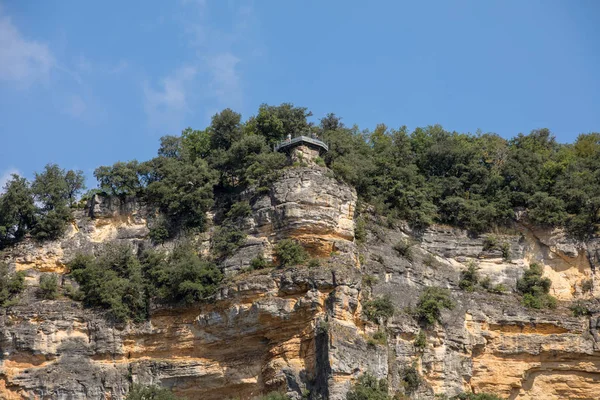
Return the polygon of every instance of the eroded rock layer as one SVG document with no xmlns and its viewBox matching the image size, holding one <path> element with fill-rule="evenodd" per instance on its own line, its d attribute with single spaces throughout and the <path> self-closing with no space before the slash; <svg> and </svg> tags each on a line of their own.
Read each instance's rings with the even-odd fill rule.
<svg viewBox="0 0 600 400">
<path fill-rule="evenodd" d="M 600 390 L 599 310 L 591 303 L 591 316 L 575 317 L 567 307 L 576 299 L 593 300 L 600 290 L 594 276 L 600 242 L 578 243 L 567 240 L 562 234 L 517 223 L 512 232 L 474 237 L 456 229 L 436 225 L 420 235 L 411 235 L 408 229 L 383 227 L 375 218 L 368 219 L 366 238 L 359 245 L 354 239 L 355 191 L 332 178 L 328 169 L 313 167 L 288 168 L 267 195 L 250 194 L 253 215 L 244 222 L 248 241 L 220 266 L 229 275 L 213 301 L 188 307 L 156 307 L 147 323 L 111 323 L 100 310 L 88 309 L 64 296 L 56 300 L 40 300 L 34 295 L 40 273 L 57 273 L 67 282 L 66 262 L 79 251 L 94 251 L 108 241 L 125 241 L 139 248 L 149 247 L 147 222 L 154 217 L 132 198 L 126 201 L 97 197 L 79 214 L 62 240 L 40 244 L 27 240 L 3 255 L 11 268 L 28 272 L 27 287 L 19 305 L 0 309 L 0 399 L 123 399 L 132 383 L 159 384 L 191 399 L 248 399 L 273 390 L 285 391 L 293 399 L 343 399 L 356 378 L 367 371 L 388 381 L 391 393 L 403 393 L 402 370 L 414 365 L 423 380 L 411 397 L 432 400 L 436 394 L 454 395 L 464 391 L 496 393 L 506 399 L 598 399 Z M 426 285 L 451 289 L 457 307 L 442 314 L 442 323 L 426 330 L 426 347 L 418 350 L 413 343 L 421 328 L 409 311 Z M 533 262 L 541 264 L 552 283 L 551 293 L 560 300 L 556 310 L 538 311 L 524 308 L 514 289 L 524 269 Z M 318 268 L 303 266 L 247 272 L 245 268 L 258 253 L 271 258 L 273 246 L 284 237 L 298 239 L 321 264 Z M 510 289 L 508 293 L 466 292 L 458 288 L 460 273 L 470 263 L 477 263 L 481 275 Z M 361 305 L 367 300 L 388 294 L 397 311 L 382 328 L 365 319 Z M 211 232 L 200 238 L 200 251 L 207 253 Z M 381 328 L 388 334 L 384 341 L 375 342 L 370 338 Z M 410 244 L 410 256 L 395 249 L 398 243 Z"/>
</svg>

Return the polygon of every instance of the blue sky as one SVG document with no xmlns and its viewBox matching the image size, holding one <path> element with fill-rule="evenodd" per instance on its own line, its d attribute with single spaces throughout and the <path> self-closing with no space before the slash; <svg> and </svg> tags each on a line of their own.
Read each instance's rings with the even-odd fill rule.
<svg viewBox="0 0 600 400">
<path fill-rule="evenodd" d="M 310 108 L 318 119 L 330 111 L 340 115 L 345 123 L 371 129 L 378 123 L 412 128 L 438 123 L 450 130 L 495 132 L 505 137 L 548 126 L 562 143 L 574 140 L 577 134 L 600 130 L 600 3 L 594 0 L 538 1 L 356 1 L 196 0 L 107 2 L 0 0 L 0 181 L 12 171 L 30 177 L 48 162 L 83 170 L 93 186 L 93 168 L 120 160 L 153 158 L 161 135 L 178 133 L 186 127 L 205 128 L 213 113 L 229 106 L 249 118 L 261 103 L 278 104 L 285 101 Z"/>
</svg>

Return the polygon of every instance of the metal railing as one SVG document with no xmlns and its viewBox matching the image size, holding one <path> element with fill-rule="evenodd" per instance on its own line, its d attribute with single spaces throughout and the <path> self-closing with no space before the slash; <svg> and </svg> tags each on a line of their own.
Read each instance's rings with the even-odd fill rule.
<svg viewBox="0 0 600 400">
<path fill-rule="evenodd" d="M 292 145 L 296 144 L 300 142 L 304 142 L 312 144 L 321 147 L 326 151 L 328 151 L 328 145 L 324 142 L 316 138 L 308 136 L 300 135 L 290 139 L 286 139 L 274 145 L 274 151 L 278 151 Z"/>
</svg>

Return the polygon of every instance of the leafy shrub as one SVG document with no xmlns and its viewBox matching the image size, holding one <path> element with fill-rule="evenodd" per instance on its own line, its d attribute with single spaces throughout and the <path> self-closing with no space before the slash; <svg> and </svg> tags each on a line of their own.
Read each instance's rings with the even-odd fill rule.
<svg viewBox="0 0 600 400">
<path fill-rule="evenodd" d="M 479 281 L 478 267 L 474 262 L 470 262 L 466 270 L 461 271 L 459 285 L 460 289 L 470 292 L 474 292 L 475 288 Z"/>
<path fill-rule="evenodd" d="M 423 264 L 429 267 L 433 267 L 433 268 L 437 267 L 438 262 L 435 256 L 428 252 L 423 261 Z"/>
<path fill-rule="evenodd" d="M 366 222 L 363 217 L 360 217 L 356 219 L 354 234 L 355 232 L 355 238 L 358 243 L 363 243 L 365 242 L 367 237 Z"/>
<path fill-rule="evenodd" d="M 378 279 L 376 276 L 368 274 L 364 274 L 362 277 L 362 284 L 366 286 L 371 287 L 376 284 L 378 283 Z"/>
<path fill-rule="evenodd" d="M 420 330 L 415 339 L 413 343 L 414 347 L 421 350 L 425 349 L 427 344 L 427 338 L 425 332 L 422 330 Z"/>
<path fill-rule="evenodd" d="M 503 242 L 500 247 L 500 249 L 502 252 L 502 254 L 503 260 L 508 262 L 511 261 L 511 256 L 510 249 L 511 251 L 510 245 L 511 244 L 507 242 Z"/>
<path fill-rule="evenodd" d="M 245 243 L 247 237 L 246 233 L 241 230 L 236 226 L 228 225 L 217 227 L 212 237 L 212 250 L 215 255 L 220 258 L 226 257 L 231 255 L 241 246 Z"/>
<path fill-rule="evenodd" d="M 582 280 L 581 289 L 584 292 L 591 292 L 593 289 L 593 281 L 592 279 L 588 279 L 583 281 Z"/>
<path fill-rule="evenodd" d="M 412 248 L 411 250 L 412 244 L 407 240 L 401 240 L 394 245 L 393 248 L 399 255 L 409 261 L 413 260 Z"/>
<path fill-rule="evenodd" d="M 405 367 L 401 373 L 401 380 L 405 393 L 410 394 L 414 393 L 418 389 L 421 384 L 421 378 L 415 366 L 411 366 Z"/>
<path fill-rule="evenodd" d="M 269 264 L 265 258 L 261 255 L 258 256 L 253 258 L 250 263 L 250 268 L 253 270 L 260 270 L 268 267 L 270 265 Z"/>
<path fill-rule="evenodd" d="M 325 320 L 320 320 L 317 325 L 316 330 L 317 335 L 327 334 L 329 331 L 329 323 Z"/>
<path fill-rule="evenodd" d="M 83 301 L 84 299 L 84 293 L 80 290 L 76 288 L 72 285 L 68 284 L 64 286 L 65 295 L 75 301 Z"/>
<path fill-rule="evenodd" d="M 142 260 L 145 278 L 148 283 L 149 296 L 162 303 L 189 304 L 204 300 L 215 293 L 223 277 L 219 269 L 211 262 L 201 259 L 190 242 L 182 242 L 177 245 L 171 254 L 166 258 L 162 252 L 148 251 L 144 253 Z"/>
<path fill-rule="evenodd" d="M 544 192 L 536 192 L 528 201 L 528 216 L 530 220 L 537 224 L 544 226 L 560 226 L 564 224 L 567 219 L 567 214 L 565 211 L 565 204 L 563 200 L 552 196 Z"/>
<path fill-rule="evenodd" d="M 233 204 L 230 208 L 226 215 L 226 220 L 233 221 L 237 222 L 252 215 L 252 209 L 250 205 L 247 201 L 241 201 Z"/>
<path fill-rule="evenodd" d="M 275 254 L 279 263 L 282 267 L 301 264 L 305 262 L 308 257 L 306 250 L 298 243 L 291 239 L 284 239 L 277 244 L 275 248 Z"/>
<path fill-rule="evenodd" d="M 379 330 L 374 334 L 367 340 L 367 344 L 372 347 L 374 347 L 378 345 L 385 345 L 387 341 L 387 336 L 384 330 Z"/>
<path fill-rule="evenodd" d="M 481 279 L 479 283 L 482 288 L 489 291 L 492 287 L 491 278 L 488 276 L 487 276 L 482 279 Z"/>
<path fill-rule="evenodd" d="M 0 307 L 7 307 L 15 303 L 17 296 L 24 290 L 25 286 L 24 281 L 26 276 L 24 271 L 20 271 L 10 274 L 8 265 L 4 263 L 0 262 Z"/>
<path fill-rule="evenodd" d="M 490 235 L 486 237 L 485 237 L 483 241 L 483 249 L 484 251 L 489 250 L 491 250 L 495 249 L 498 245 L 498 237 L 494 235 Z"/>
<path fill-rule="evenodd" d="M 535 263 L 533 263 L 524 273 L 522 277 L 517 280 L 517 290 L 524 295 L 522 301 L 526 307 L 538 309 L 547 308 L 554 308 L 556 305 L 556 299 L 548 294 L 552 283 L 549 278 L 542 278 L 543 270 L 541 266 Z"/>
<path fill-rule="evenodd" d="M 592 314 L 590 310 L 585 303 L 581 301 L 578 301 L 574 303 L 569 307 L 575 317 L 589 316 Z"/>
<path fill-rule="evenodd" d="M 489 291 L 492 293 L 499 294 L 503 294 L 507 292 L 508 290 L 508 289 L 505 284 L 500 283 L 493 286 Z"/>
<path fill-rule="evenodd" d="M 164 217 L 160 217 L 150 228 L 149 231 L 149 236 L 154 244 L 161 244 L 165 242 L 171 235 L 168 222 Z"/>
<path fill-rule="evenodd" d="M 435 324 L 435 322 L 441 322 L 441 313 L 443 309 L 454 309 L 455 304 L 451 297 L 450 290 L 437 287 L 427 287 L 420 295 L 415 311 L 416 317 L 423 323 L 427 325 Z"/>
<path fill-rule="evenodd" d="M 311 258 L 308 262 L 308 267 L 311 268 L 319 268 L 321 265 L 320 260 L 316 258 Z"/>
<path fill-rule="evenodd" d="M 141 265 L 129 245 L 110 243 L 104 246 L 96 258 L 86 255 L 77 255 L 68 265 L 70 271 L 73 278 L 79 285 L 84 294 L 83 299 L 84 303 L 89 306 L 98 306 L 109 310 L 114 318 L 121 321 L 131 318 L 136 321 L 144 320 L 147 316 L 147 300 Z"/>
<path fill-rule="evenodd" d="M 59 291 L 58 276 L 55 274 L 41 274 L 39 281 L 39 289 L 38 293 L 41 298 L 46 299 L 54 300 L 58 297 Z"/>
<path fill-rule="evenodd" d="M 374 376 L 369 373 L 365 373 L 359 377 L 357 381 L 346 394 L 346 400 L 392 400 L 388 394 L 388 386 L 385 379 L 377 380 Z"/>
<path fill-rule="evenodd" d="M 120 321 L 131 319 L 142 322 L 148 315 L 148 307 L 151 300 L 165 303 L 188 304 L 203 300 L 214 294 L 222 278 L 222 274 L 216 266 L 208 261 L 202 260 L 189 242 L 184 242 L 177 245 L 168 257 L 162 252 L 151 250 L 144 252 L 140 258 L 133 254 L 131 247 L 125 244 L 110 243 L 104 246 L 96 258 L 89 255 L 78 254 L 68 264 L 72 277 L 79 283 L 83 301 L 88 306 L 95 306 L 108 309 L 113 317 Z M 72 298 L 80 296 L 73 290 Z"/>
<path fill-rule="evenodd" d="M 373 322 L 379 323 L 381 320 L 385 321 L 393 316 L 395 312 L 395 308 L 389 296 L 387 295 L 382 297 L 369 301 L 363 306 L 363 312 L 367 319 Z"/>
<path fill-rule="evenodd" d="M 529 308 L 537 309 L 552 308 L 556 308 L 556 299 L 548 294 L 535 295 L 531 293 L 527 293 L 523 295 L 522 302 L 523 305 Z"/>
<path fill-rule="evenodd" d="M 162 388 L 158 386 L 144 386 L 136 384 L 133 384 L 130 391 L 125 399 L 128 400 L 183 400 L 183 398 L 178 397 L 173 394 L 170 390 L 166 388 Z"/>
<path fill-rule="evenodd" d="M 319 166 L 322 167 L 326 167 L 325 161 L 320 157 L 316 157 L 315 159 L 315 163 Z"/>
</svg>

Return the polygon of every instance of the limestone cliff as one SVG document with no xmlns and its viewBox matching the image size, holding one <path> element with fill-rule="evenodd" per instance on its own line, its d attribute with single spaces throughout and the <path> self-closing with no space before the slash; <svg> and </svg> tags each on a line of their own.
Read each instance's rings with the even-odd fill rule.
<svg viewBox="0 0 600 400">
<path fill-rule="evenodd" d="M 157 307 L 148 321 L 141 324 L 117 324 L 109 322 L 100 310 L 84 309 L 80 303 L 62 297 L 57 300 L 40 300 L 34 296 L 40 272 L 56 272 L 67 282 L 65 263 L 79 251 L 93 251 L 107 241 L 124 241 L 138 248 L 149 247 L 147 222 L 154 217 L 132 198 L 125 201 L 96 197 L 76 218 L 63 240 L 40 244 L 27 240 L 3 255 L 12 268 L 28 272 L 28 287 L 19 304 L 0 311 L 0 399 L 123 399 L 132 383 L 159 384 L 191 399 L 248 399 L 272 390 L 283 390 L 292 398 L 343 399 L 352 382 L 366 370 L 388 381 L 391 392 L 404 392 L 400 373 L 406 365 L 415 365 L 423 380 L 412 398 L 433 399 L 435 394 L 453 395 L 463 391 L 492 392 L 510 399 L 597 399 L 600 385 L 599 308 L 592 305 L 591 317 L 573 317 L 567 306 L 575 299 L 594 299 L 600 290 L 594 276 L 600 242 L 573 243 L 558 233 L 518 223 L 512 231 L 494 235 L 493 240 L 503 246 L 491 246 L 491 235 L 474 237 L 454 228 L 436 226 L 417 234 L 401 227 L 385 228 L 375 217 L 368 218 L 366 239 L 360 244 L 354 240 L 355 191 L 331 177 L 328 170 L 314 166 L 286 169 L 267 195 L 247 194 L 254 212 L 243 224 L 248 236 L 245 244 L 220 264 L 228 277 L 213 301 L 185 308 Z M 542 263 L 546 275 L 552 279 L 552 292 L 560 301 L 557 310 L 535 311 L 521 307 L 518 294 L 465 293 L 458 288 L 459 274 L 471 260 L 479 263 L 481 274 L 514 290 L 517 279 L 531 262 Z M 458 306 L 442 315 L 442 323 L 426 331 L 426 348 L 416 350 L 413 341 L 421 328 L 406 309 L 414 304 L 424 286 L 438 286 L 451 289 Z M 321 262 L 321 266 L 246 271 L 249 261 L 259 253 L 271 258 L 273 246 L 282 238 L 296 238 Z M 388 293 L 398 312 L 386 323 L 387 341 L 377 344 L 368 340 L 378 328 L 363 316 L 361 302 Z M 411 240 L 411 257 L 403 256 L 393 249 L 398 242 Z M 201 240 L 200 251 L 207 251 L 211 230 Z M 377 277 L 363 284 L 364 276 Z"/>
</svg>

